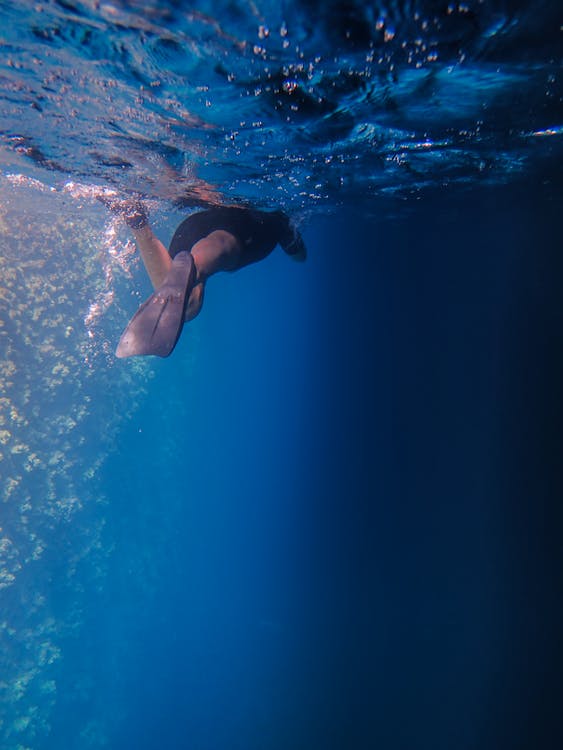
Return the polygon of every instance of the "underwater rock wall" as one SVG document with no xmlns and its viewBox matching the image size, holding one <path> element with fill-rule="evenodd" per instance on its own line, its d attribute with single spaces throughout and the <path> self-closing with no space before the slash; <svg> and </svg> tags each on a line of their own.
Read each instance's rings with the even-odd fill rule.
<svg viewBox="0 0 563 750">
<path fill-rule="evenodd" d="M 79 629 L 84 601 L 103 582 L 112 542 L 104 537 L 104 499 L 99 469 L 113 446 L 121 424 L 135 412 L 143 399 L 152 370 L 146 362 L 117 363 L 111 351 L 128 315 L 113 301 L 116 288 L 131 290 L 130 269 L 133 248 L 123 227 L 111 222 L 85 189 L 70 185 L 58 190 L 21 176 L 0 177 L 0 745 L 5 750 L 26 750 L 36 746 L 49 731 L 49 717 L 57 697 L 57 664 L 64 656 L 65 640 Z"/>
</svg>

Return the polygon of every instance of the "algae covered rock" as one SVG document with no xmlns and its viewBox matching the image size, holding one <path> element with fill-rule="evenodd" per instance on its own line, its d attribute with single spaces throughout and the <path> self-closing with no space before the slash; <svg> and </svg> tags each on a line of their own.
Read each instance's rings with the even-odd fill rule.
<svg viewBox="0 0 563 750">
<path fill-rule="evenodd" d="M 121 424 L 139 407 L 151 371 L 147 362 L 119 363 L 112 357 L 113 341 L 127 315 L 117 307 L 115 290 L 129 281 L 133 247 L 94 201 L 78 200 L 70 190 L 49 188 L 32 179 L 0 177 L 0 477 L 0 746 L 6 750 L 33 746 L 48 733 L 51 709 L 57 698 L 57 669 L 68 637 L 80 627 L 82 603 L 102 583 L 110 548 L 104 537 L 104 501 L 98 476 Z M 53 607 L 53 591 L 58 604 Z"/>
</svg>

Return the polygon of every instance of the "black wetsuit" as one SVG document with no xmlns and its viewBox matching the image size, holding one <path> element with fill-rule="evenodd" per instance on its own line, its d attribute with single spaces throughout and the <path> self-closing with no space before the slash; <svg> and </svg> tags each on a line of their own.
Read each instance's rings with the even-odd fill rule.
<svg viewBox="0 0 563 750">
<path fill-rule="evenodd" d="M 266 212 L 238 207 L 214 207 L 191 215 L 182 222 L 176 230 L 170 243 L 169 254 L 173 258 L 180 252 L 186 250 L 190 251 L 194 244 L 214 231 L 223 230 L 235 236 L 243 249 L 242 261 L 244 266 L 265 258 L 279 242 L 287 253 L 294 254 L 299 251 L 297 239 L 299 235 L 292 229 L 288 218 L 282 211 Z"/>
</svg>

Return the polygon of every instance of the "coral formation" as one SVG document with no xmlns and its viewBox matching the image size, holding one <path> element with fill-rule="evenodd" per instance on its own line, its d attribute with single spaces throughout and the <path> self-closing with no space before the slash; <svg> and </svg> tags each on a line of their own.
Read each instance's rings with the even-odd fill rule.
<svg viewBox="0 0 563 750">
<path fill-rule="evenodd" d="M 50 711 L 57 697 L 57 663 L 64 650 L 65 639 L 80 625 L 80 599 L 88 594 L 84 589 L 84 575 L 78 583 L 77 569 L 90 568 L 92 585 L 101 585 L 108 554 L 101 537 L 104 521 L 99 472 L 121 425 L 137 408 L 151 369 L 145 361 L 119 365 L 110 353 L 125 313 L 119 313 L 113 292 L 130 272 L 132 248 L 99 206 L 70 187 L 54 190 L 21 176 L 0 178 L 0 545 L 0 746 L 6 750 L 30 748 L 48 732 Z M 52 612 L 51 590 L 64 591 L 67 605 Z"/>
</svg>

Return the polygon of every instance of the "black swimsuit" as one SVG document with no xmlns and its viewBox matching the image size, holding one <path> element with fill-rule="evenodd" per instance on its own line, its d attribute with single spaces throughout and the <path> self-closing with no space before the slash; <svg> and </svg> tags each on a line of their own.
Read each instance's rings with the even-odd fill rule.
<svg viewBox="0 0 563 750">
<path fill-rule="evenodd" d="M 287 254 L 304 258 L 305 248 L 299 232 L 292 227 L 287 216 L 282 211 L 266 212 L 238 207 L 215 207 L 191 215 L 181 223 L 174 234 L 168 252 L 174 260 L 163 282 L 141 306 L 124 331 L 117 348 L 117 357 L 124 357 L 150 354 L 165 357 L 172 352 L 181 333 L 185 318 L 186 304 L 197 280 L 197 271 L 193 257 L 190 252 L 197 242 L 217 230 L 227 231 L 240 242 L 240 252 L 237 248 L 237 268 L 253 263 L 267 256 L 279 242 Z"/>
<path fill-rule="evenodd" d="M 258 261 L 266 257 L 279 242 L 285 244 L 291 231 L 288 218 L 282 211 L 266 212 L 238 207 L 215 207 L 191 215 L 182 222 L 176 230 L 170 243 L 169 254 L 173 258 L 184 249 L 190 251 L 194 244 L 214 231 L 223 230 L 235 235 L 243 250 L 242 259 L 244 265 Z"/>
</svg>

